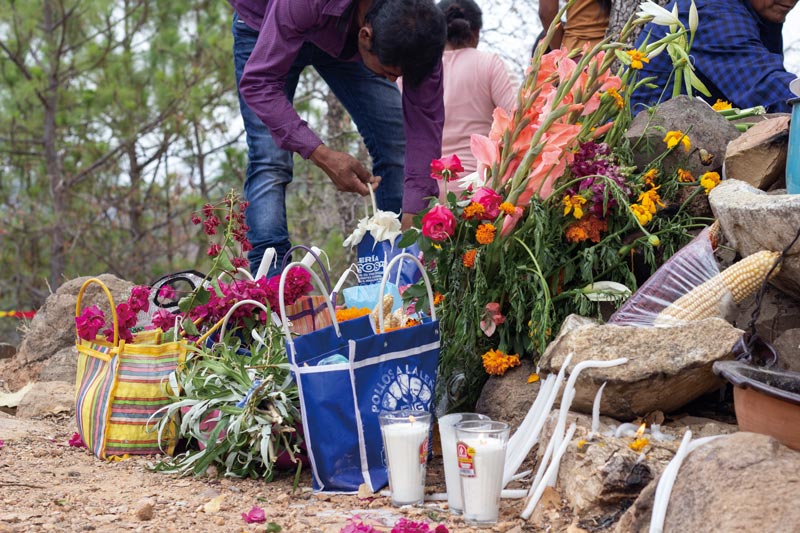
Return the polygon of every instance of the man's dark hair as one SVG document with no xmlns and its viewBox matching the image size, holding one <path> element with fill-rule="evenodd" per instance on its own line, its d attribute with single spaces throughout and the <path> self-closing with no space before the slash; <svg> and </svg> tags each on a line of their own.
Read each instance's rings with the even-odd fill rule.
<svg viewBox="0 0 800 533">
<path fill-rule="evenodd" d="M 456 47 L 461 47 L 471 43 L 475 33 L 479 31 L 482 27 L 482 12 L 479 6 L 472 0 L 442 0 L 437 5 L 445 14 L 447 22 L 447 39 L 449 43 Z"/>
<path fill-rule="evenodd" d="M 444 15 L 431 0 L 375 0 L 365 16 L 365 22 L 371 24 L 373 33 L 372 47 L 370 51 L 375 54 L 383 65 L 397 67 L 401 70 L 404 84 L 412 87 L 416 86 L 433 71 L 441 59 L 446 39 L 446 21 Z"/>
<path fill-rule="evenodd" d="M 612 4 L 611 6 L 612 2 L 611 0 L 596 0 L 597 2 L 600 6 L 604 13 L 604 14 L 609 15 L 611 10 Z"/>
</svg>

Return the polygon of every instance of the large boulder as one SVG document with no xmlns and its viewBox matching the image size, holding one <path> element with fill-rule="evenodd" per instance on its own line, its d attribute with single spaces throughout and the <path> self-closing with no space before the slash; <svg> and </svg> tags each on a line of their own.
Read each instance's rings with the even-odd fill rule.
<svg viewBox="0 0 800 533">
<path fill-rule="evenodd" d="M 777 182 L 785 187 L 784 177 L 787 157 L 790 115 L 782 115 L 757 123 L 746 131 L 740 136 L 729 143 L 725 156 L 725 175 L 727 179 L 734 179 L 746 182 L 757 189 L 767 190 Z"/>
<path fill-rule="evenodd" d="M 65 348 L 74 346 L 76 336 L 74 316 L 77 296 L 81 286 L 90 277 L 86 276 L 65 282 L 54 294 L 49 296 L 33 318 L 16 355 L 12 359 L 3 361 L 2 374 L 10 389 L 15 390 L 31 381 L 37 381 L 42 370 L 48 360 Z M 109 289 L 116 304 L 128 299 L 133 284 L 109 274 L 97 276 Z M 98 305 L 109 318 L 110 316 L 110 305 L 104 292 L 96 285 L 92 285 L 87 290 L 82 303 L 84 307 Z"/>
<path fill-rule="evenodd" d="M 667 327 L 639 327 L 608 325 L 585 325 L 560 334 L 547 348 L 540 362 L 540 369 L 545 372 L 558 372 L 568 354 L 573 354 L 568 374 L 581 362 L 587 360 L 604 361 L 627 357 L 628 363 L 610 368 L 592 368 L 582 371 L 577 380 L 573 410 L 590 414 L 596 392 L 603 383 L 607 382 L 602 398 L 601 413 L 620 420 L 630 420 L 654 411 L 672 412 L 704 394 L 721 386 L 723 382 L 712 373 L 713 362 L 730 357 L 732 348 L 743 332 L 718 317 Z"/>
<path fill-rule="evenodd" d="M 791 242 L 800 227 L 800 195 L 784 194 L 769 194 L 738 180 L 724 180 L 710 192 L 709 197 L 711 208 L 728 242 L 743 257 L 762 250 L 781 251 Z M 795 298 L 800 300 L 800 242 L 797 242 L 783 259 L 780 271 L 770 282 Z"/>
<path fill-rule="evenodd" d="M 800 485 L 800 453 L 791 450 L 766 435 L 740 432 L 717 439 L 698 448 L 686 457 L 678 473 L 670 498 L 663 531 L 730 531 L 758 533 L 768 531 L 795 531 L 800 521 L 800 497 L 797 490 Z M 616 533 L 644 533 L 649 531 L 654 496 L 658 481 L 656 478 L 641 494 L 616 525 Z"/>
<path fill-rule="evenodd" d="M 73 412 L 75 408 L 75 387 L 73 378 L 73 382 L 56 381 L 35 383 L 31 389 L 26 393 L 17 407 L 16 416 L 20 418 L 36 418 Z"/>
<path fill-rule="evenodd" d="M 625 134 L 634 147 L 634 161 L 641 170 L 667 149 L 663 140 L 667 131 L 682 131 L 691 139 L 691 149 L 688 153 L 679 146 L 662 160 L 662 167 L 665 173 L 672 173 L 678 168 L 690 170 L 696 178 L 708 171 L 719 171 L 722 166 L 728 143 L 738 137 L 740 133 L 735 126 L 705 103 L 694 98 L 681 95 L 660 104 L 652 110 L 646 110 L 637 114 Z M 699 156 L 703 150 L 703 157 Z"/>
<path fill-rule="evenodd" d="M 524 359 L 519 366 L 509 370 L 502 376 L 490 376 L 483 388 L 475 408 L 476 412 L 487 415 L 492 419 L 508 423 L 512 427 L 512 432 L 517 428 L 529 411 L 538 395 L 541 381 L 537 381 L 533 383 L 528 382 L 530 376 L 535 370 L 530 360 Z"/>
</svg>

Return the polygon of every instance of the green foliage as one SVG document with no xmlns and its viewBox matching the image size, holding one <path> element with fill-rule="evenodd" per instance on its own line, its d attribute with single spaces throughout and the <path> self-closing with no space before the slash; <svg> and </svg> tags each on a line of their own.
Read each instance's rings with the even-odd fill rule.
<svg viewBox="0 0 800 533">
<path fill-rule="evenodd" d="M 260 334 L 267 344 L 256 342 L 243 347 L 235 331 L 211 348 L 196 347 L 191 357 L 176 373 L 177 383 L 181 390 L 180 395 L 175 395 L 157 429 L 161 435 L 173 420 L 180 419 L 179 438 L 184 439 L 188 450 L 154 465 L 157 471 L 187 475 L 202 475 L 210 465 L 216 465 L 225 476 L 273 479 L 275 460 L 285 451 L 292 459 L 299 450 L 296 429 L 300 422 L 297 389 L 290 374 L 281 330 L 270 324 Z M 203 443 L 203 449 L 199 449 L 198 443 Z"/>
</svg>

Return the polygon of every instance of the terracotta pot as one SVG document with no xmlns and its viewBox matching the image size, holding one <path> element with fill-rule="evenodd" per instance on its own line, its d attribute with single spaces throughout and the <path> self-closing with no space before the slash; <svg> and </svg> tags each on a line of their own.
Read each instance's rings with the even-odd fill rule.
<svg viewBox="0 0 800 533">
<path fill-rule="evenodd" d="M 740 430 L 764 434 L 774 437 L 783 444 L 795 450 L 800 450 L 800 373 L 768 369 L 757 367 L 737 361 L 722 361 L 714 364 L 714 372 L 734 384 L 734 404 L 737 420 Z"/>
</svg>

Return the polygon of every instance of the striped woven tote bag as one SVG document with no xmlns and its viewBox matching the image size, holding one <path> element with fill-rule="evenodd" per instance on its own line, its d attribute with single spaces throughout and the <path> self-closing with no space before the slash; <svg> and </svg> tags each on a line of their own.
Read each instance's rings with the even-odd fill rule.
<svg viewBox="0 0 800 533">
<path fill-rule="evenodd" d="M 82 299 L 86 289 L 93 284 L 99 285 L 110 301 L 113 319 L 114 341 L 109 343 L 101 337 L 91 340 L 77 339 L 78 356 L 76 383 L 76 420 L 80 436 L 96 457 L 103 459 L 113 456 L 173 453 L 177 431 L 174 423 L 166 434 L 158 435 L 154 430 L 159 417 L 156 413 L 163 407 L 171 403 L 168 392 L 170 376 L 185 359 L 188 341 L 162 342 L 162 332 L 158 330 L 142 332 L 134 336 L 133 343 L 119 339 L 119 328 L 114 301 L 108 288 L 98 279 L 92 278 L 85 282 L 79 293 L 76 306 L 76 316 L 80 316 Z"/>
</svg>

